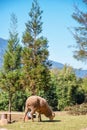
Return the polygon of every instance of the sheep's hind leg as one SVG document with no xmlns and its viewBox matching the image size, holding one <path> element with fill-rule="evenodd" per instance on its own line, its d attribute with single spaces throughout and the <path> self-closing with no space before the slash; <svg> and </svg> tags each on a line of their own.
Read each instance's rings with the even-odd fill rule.
<svg viewBox="0 0 87 130">
<path fill-rule="evenodd" d="M 38 117 L 38 122 L 39 122 L 43 121 L 41 119 L 41 114 L 39 112 Z"/>
</svg>

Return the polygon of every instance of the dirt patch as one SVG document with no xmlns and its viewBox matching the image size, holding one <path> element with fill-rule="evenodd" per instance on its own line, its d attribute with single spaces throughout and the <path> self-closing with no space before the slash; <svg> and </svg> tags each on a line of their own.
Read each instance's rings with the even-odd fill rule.
<svg viewBox="0 0 87 130">
<path fill-rule="evenodd" d="M 12 112 L 11 117 L 11 121 L 14 122 L 23 121 L 24 116 L 24 112 Z M 63 116 L 68 114 L 68 112 L 66 111 L 61 111 L 63 112 L 57 111 L 56 110 L 55 115 L 59 115 Z M 0 116 L 1 116 L 2 113 L 7 113 L 9 116 L 9 113 L 7 112 L 0 112 Z M 7 118 L 8 120 L 8 115 Z M 0 117 L 0 118 L 1 118 L 2 117 Z"/>
<path fill-rule="evenodd" d="M 8 130 L 5 128 L 0 128 L 0 130 Z"/>
<path fill-rule="evenodd" d="M 24 113 L 22 112 L 12 112 L 11 115 L 11 120 L 12 122 L 17 121 L 23 121 Z M 7 112 L 0 112 L 0 118 L 1 120 L 1 116 L 4 114 L 7 114 L 7 119 L 8 121 L 9 113 Z"/>
<path fill-rule="evenodd" d="M 87 128 L 82 128 L 84 129 L 80 129 L 83 130 L 87 130 Z"/>
<path fill-rule="evenodd" d="M 17 121 L 23 121 L 24 114 L 13 114 L 11 118 L 12 118 L 12 122 Z"/>
<path fill-rule="evenodd" d="M 68 111 L 61 111 L 63 112 L 59 111 L 54 112 L 56 113 L 54 114 L 63 116 L 68 114 Z"/>
</svg>

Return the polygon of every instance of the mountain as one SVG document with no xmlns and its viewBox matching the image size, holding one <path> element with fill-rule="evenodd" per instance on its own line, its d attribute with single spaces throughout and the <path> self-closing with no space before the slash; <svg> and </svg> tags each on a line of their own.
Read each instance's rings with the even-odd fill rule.
<svg viewBox="0 0 87 130">
<path fill-rule="evenodd" d="M 7 40 L 6 40 L 2 38 L 0 38 L 0 68 L 2 65 L 3 61 L 3 57 L 5 50 L 7 47 Z M 76 76 L 82 78 L 86 76 L 87 76 L 87 70 L 75 69 L 74 69 Z M 54 61 L 50 60 L 52 65 L 51 69 L 52 68 L 62 69 L 64 66 L 64 64 Z"/>
<path fill-rule="evenodd" d="M 86 77 L 87 77 L 87 70 L 78 69 L 74 69 L 75 71 L 76 76 L 81 78 Z"/>
<path fill-rule="evenodd" d="M 52 68 L 62 69 L 64 66 L 64 64 L 54 61 L 50 60 L 50 61 L 52 65 L 51 69 Z"/>
<path fill-rule="evenodd" d="M 2 65 L 3 61 L 3 57 L 5 50 L 7 46 L 7 40 L 6 40 L 2 38 L 0 38 L 0 68 Z"/>
</svg>

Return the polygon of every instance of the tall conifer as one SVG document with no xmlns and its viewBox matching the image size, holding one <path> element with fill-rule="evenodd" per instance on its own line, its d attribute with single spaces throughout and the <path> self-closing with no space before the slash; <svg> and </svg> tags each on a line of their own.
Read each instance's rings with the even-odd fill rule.
<svg viewBox="0 0 87 130">
<path fill-rule="evenodd" d="M 49 54 L 48 49 L 48 42 L 46 37 L 45 39 L 42 35 L 41 37 L 42 27 L 42 16 L 41 16 L 43 12 L 40 8 L 39 4 L 38 4 L 37 0 L 34 0 L 32 4 L 32 7 L 29 13 L 29 20 L 26 24 L 26 28 L 24 33 L 23 38 L 24 49 L 22 55 L 22 61 L 25 75 L 24 77 L 26 86 L 30 91 L 32 95 L 38 94 L 42 93 L 45 94 L 50 85 L 49 84 L 50 80 L 49 63 L 48 58 Z"/>
<path fill-rule="evenodd" d="M 13 94 L 15 94 L 16 90 L 20 89 L 19 88 L 19 78 L 20 72 L 19 74 L 21 65 L 20 62 L 21 64 L 20 60 L 21 62 L 21 48 L 19 44 L 19 40 L 17 30 L 16 31 L 17 25 L 17 19 L 15 15 L 15 14 L 12 13 L 11 18 L 11 28 L 9 32 L 10 36 L 9 35 L 8 46 L 7 48 L 4 56 L 3 71 L 1 75 L 1 81 L 0 79 L 1 85 L 2 90 L 6 92 L 8 94 L 9 106 L 9 112 L 11 113 L 12 101 Z M 9 116 L 9 122 L 11 122 L 11 114 Z"/>
</svg>

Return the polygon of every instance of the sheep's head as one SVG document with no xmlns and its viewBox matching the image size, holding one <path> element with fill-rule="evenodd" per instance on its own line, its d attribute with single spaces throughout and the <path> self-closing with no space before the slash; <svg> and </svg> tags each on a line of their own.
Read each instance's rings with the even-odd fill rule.
<svg viewBox="0 0 87 130">
<path fill-rule="evenodd" d="M 55 113 L 51 113 L 53 114 L 48 118 L 51 120 L 53 120 L 55 116 Z"/>
</svg>

